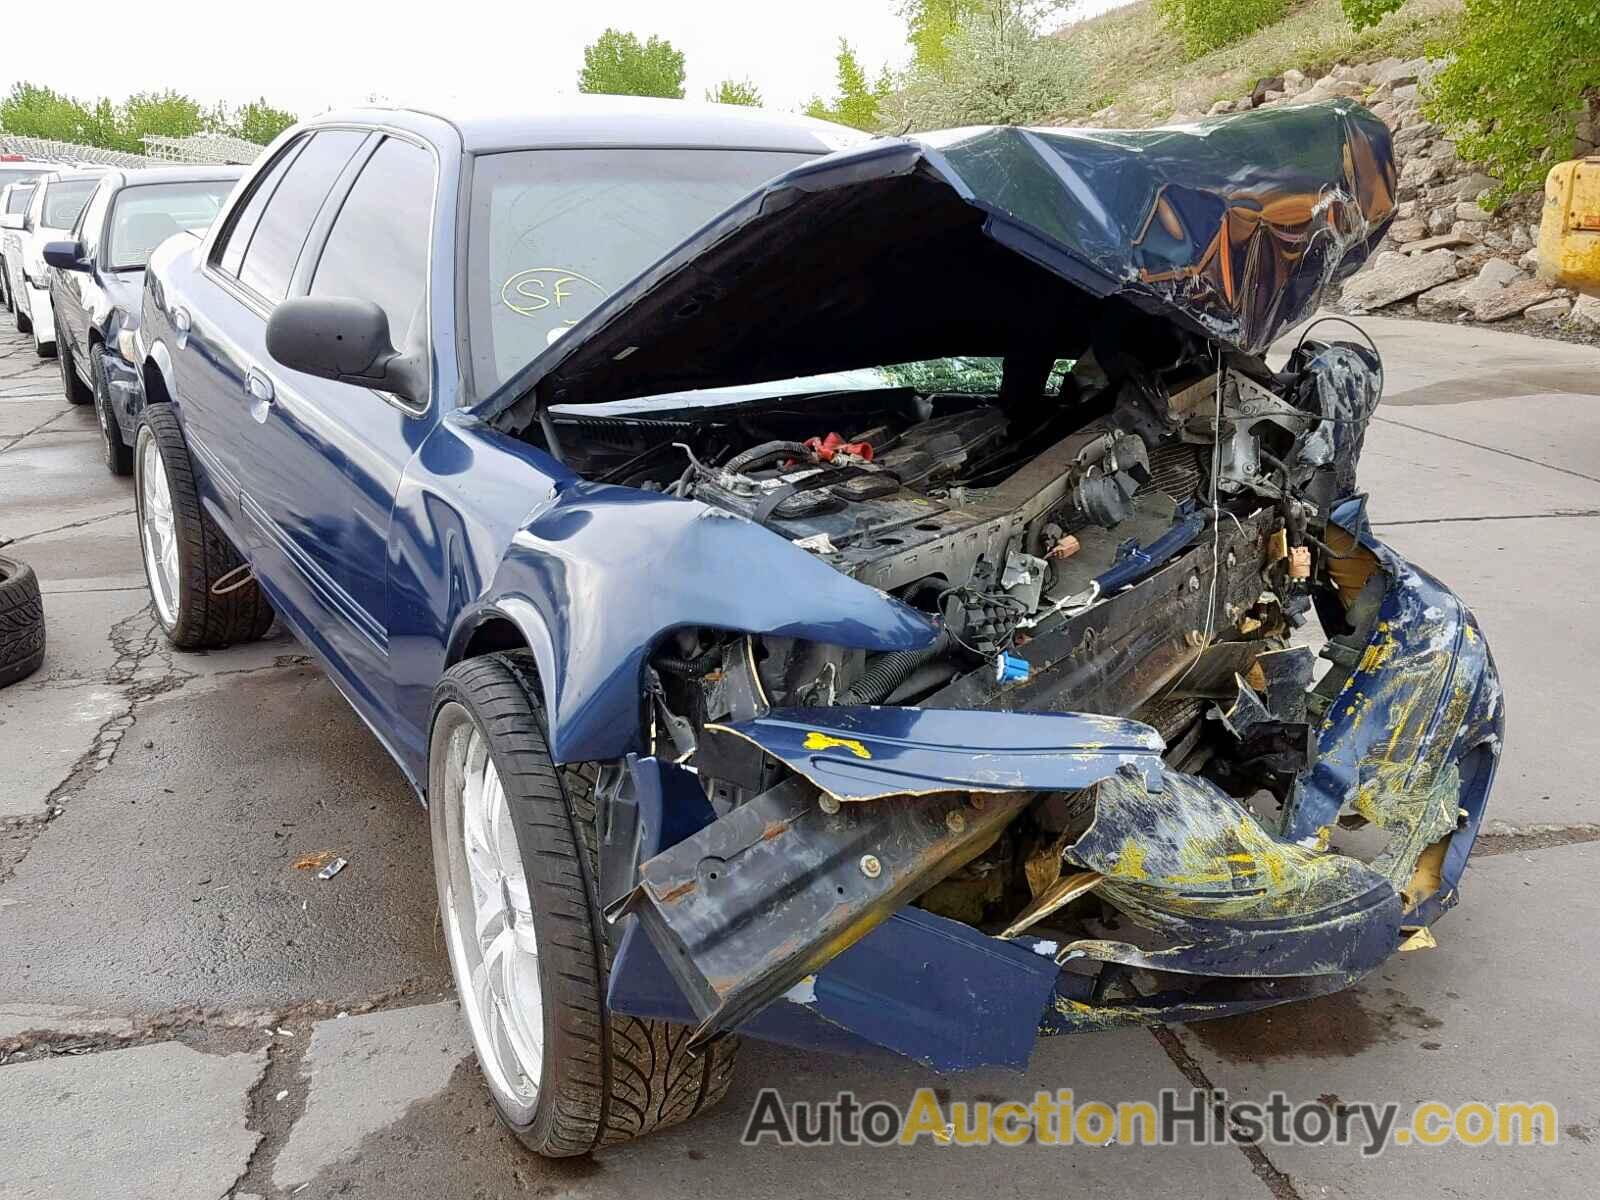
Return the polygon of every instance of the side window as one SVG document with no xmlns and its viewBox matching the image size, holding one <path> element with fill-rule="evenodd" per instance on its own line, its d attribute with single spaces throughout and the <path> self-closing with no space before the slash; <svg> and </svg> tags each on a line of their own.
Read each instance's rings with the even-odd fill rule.
<svg viewBox="0 0 1600 1200">
<path fill-rule="evenodd" d="M 73 237 L 82 243 L 85 251 L 90 257 L 98 258 L 99 243 L 104 219 L 114 189 L 109 179 L 99 185 L 73 230 Z"/>
<path fill-rule="evenodd" d="M 317 133 L 289 167 L 265 207 L 245 252 L 239 274 L 240 281 L 271 303 L 282 299 L 287 293 L 288 284 L 312 223 L 338 176 L 367 135 L 363 132 L 336 130 Z"/>
<path fill-rule="evenodd" d="M 256 183 L 228 230 L 224 232 L 213 252 L 213 260 L 219 269 L 230 276 L 237 277 L 246 249 L 260 219 L 262 211 L 289 167 L 309 141 L 309 137 L 302 137 L 289 145 L 269 169 Z"/>
<path fill-rule="evenodd" d="M 423 317 L 434 189 L 433 157 L 426 151 L 401 139 L 387 138 L 376 150 L 351 188 L 328 235 L 310 287 L 310 295 L 364 299 L 377 303 L 387 314 L 392 343 L 403 349 L 413 322 Z"/>
</svg>

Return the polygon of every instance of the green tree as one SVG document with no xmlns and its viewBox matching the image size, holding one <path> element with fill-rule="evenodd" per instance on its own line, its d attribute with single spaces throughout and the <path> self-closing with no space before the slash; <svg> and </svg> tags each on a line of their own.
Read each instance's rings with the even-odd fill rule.
<svg viewBox="0 0 1600 1200">
<path fill-rule="evenodd" d="M 136 93 L 128 97 L 117 110 L 116 133 L 109 148 L 141 154 L 144 150 L 143 137 L 153 135 L 180 138 L 198 134 L 205 127 L 205 116 L 198 101 L 169 89 L 165 91 Z"/>
<path fill-rule="evenodd" d="M 239 107 L 234 117 L 236 135 L 248 141 L 264 145 L 269 143 L 282 132 L 298 121 L 297 114 L 271 106 L 263 97 Z"/>
<path fill-rule="evenodd" d="M 588 93 L 646 96 L 681 99 L 684 95 L 684 56 L 666 40 L 652 34 L 642 45 L 635 34 L 608 27 L 598 39 L 584 49 L 584 65 L 578 79 L 578 90 Z"/>
<path fill-rule="evenodd" d="M 863 130 L 874 130 L 880 123 L 880 110 L 888 93 L 888 76 L 881 76 L 877 86 L 869 85 L 866 73 L 846 39 L 841 36 L 836 57 L 836 94 L 830 102 L 814 96 L 805 107 L 805 113 L 810 116 L 847 125 Z"/>
<path fill-rule="evenodd" d="M 713 89 L 708 89 L 705 94 L 707 102 L 742 106 L 759 107 L 764 103 L 761 94 L 755 85 L 747 80 L 723 80 Z"/>
<path fill-rule="evenodd" d="M 946 38 L 944 58 L 938 67 L 914 64 L 897 98 L 899 114 L 915 128 L 923 129 L 980 124 L 1029 124 L 1045 120 L 1073 106 L 1081 97 L 1084 75 L 1081 57 L 1071 40 L 1045 35 L 1045 20 L 1065 6 L 1018 0 L 978 0 L 957 18 L 953 32 Z"/>
<path fill-rule="evenodd" d="M 913 47 L 913 70 L 941 70 L 948 61 L 948 42 L 957 30 L 961 17 L 980 8 L 984 0 L 902 0 L 897 12 L 907 23 L 907 42 Z"/>
<path fill-rule="evenodd" d="M 10 92 L 0 104 L 0 127 L 11 134 L 90 144 L 88 138 L 95 125 L 94 115 L 80 102 L 52 89 L 23 81 L 15 83 Z"/>
<path fill-rule="evenodd" d="M 1196 56 L 1241 39 L 1283 18 L 1290 0 L 1155 0 L 1155 7 L 1164 24 L 1181 36 L 1189 53 Z"/>
<path fill-rule="evenodd" d="M 1566 158 L 1571 150 L 1578 113 L 1584 109 L 1587 97 L 1600 87 L 1600 7 L 1592 0 L 1465 0 L 1465 13 L 1447 50 L 1451 60 L 1433 82 L 1425 99 L 1425 110 L 1455 137 L 1460 157 L 1481 164 L 1503 184 L 1488 200 L 1498 205 L 1510 192 L 1539 184 L 1553 159 Z"/>
</svg>

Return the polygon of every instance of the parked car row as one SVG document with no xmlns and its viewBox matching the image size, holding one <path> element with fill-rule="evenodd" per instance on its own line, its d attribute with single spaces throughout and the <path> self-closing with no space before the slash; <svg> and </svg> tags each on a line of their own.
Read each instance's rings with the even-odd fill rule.
<svg viewBox="0 0 1600 1200">
<path fill-rule="evenodd" d="M 444 939 L 474 1045 L 499 1116 L 533 1151 L 577 1155 L 690 1117 L 724 1094 L 741 1034 L 821 1051 L 890 1053 L 941 1070 L 1024 1065 L 1037 1036 L 1223 1016 L 1350 986 L 1454 904 L 1497 765 L 1504 718 L 1494 661 L 1464 604 L 1373 536 L 1355 480 L 1364 429 L 1382 394 L 1375 346 L 1305 337 L 1280 368 L 1264 355 L 1375 248 L 1394 216 L 1397 175 L 1388 127 L 1347 100 L 1130 134 L 994 128 L 869 141 L 821 121 L 683 102 L 588 98 L 521 118 L 371 109 L 330 114 L 287 130 L 223 200 L 224 178 L 100 176 L 70 236 L 23 252 L 57 272 L 32 313 L 51 305 L 67 394 L 99 402 L 111 469 L 132 468 L 141 551 L 156 618 L 176 648 L 216 648 L 262 636 L 277 618 L 313 652 L 428 805 Z M 1290 636 L 1314 606 L 1332 641 L 1325 674 Z M 31 232 L 55 212 L 67 175 L 34 184 Z"/>
</svg>

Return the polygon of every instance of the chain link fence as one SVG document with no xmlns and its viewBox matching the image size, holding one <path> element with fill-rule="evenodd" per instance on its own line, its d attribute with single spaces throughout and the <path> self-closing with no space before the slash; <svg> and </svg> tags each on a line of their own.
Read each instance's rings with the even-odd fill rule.
<svg viewBox="0 0 1600 1200">
<path fill-rule="evenodd" d="M 29 160 L 69 166 L 94 165 L 124 168 L 135 168 L 174 164 L 207 165 L 249 165 L 265 148 L 247 140 L 221 134 L 201 134 L 183 138 L 174 138 L 152 135 L 142 138 L 146 152 L 142 155 L 61 141 L 0 132 L 0 153 L 21 155 Z"/>
</svg>

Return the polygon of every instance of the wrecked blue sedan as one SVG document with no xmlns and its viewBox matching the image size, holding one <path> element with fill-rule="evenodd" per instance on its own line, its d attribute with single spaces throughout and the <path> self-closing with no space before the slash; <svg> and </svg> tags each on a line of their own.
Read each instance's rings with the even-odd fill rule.
<svg viewBox="0 0 1600 1200">
<path fill-rule="evenodd" d="M 990 128 L 859 143 L 820 123 L 682 104 L 606 100 L 514 123 L 392 112 L 333 115 L 284 134 L 201 243 L 169 243 L 147 274 L 142 333 L 145 406 L 135 457 L 141 539 L 156 612 L 175 645 L 201 648 L 261 635 L 276 615 L 310 647 L 428 802 L 445 940 L 484 1076 L 504 1122 L 540 1154 L 579 1154 L 685 1118 L 723 1095 L 741 1036 L 842 1053 L 897 1055 L 940 1070 L 1024 1065 L 1038 1036 L 1224 1016 L 1336 990 L 1372 971 L 1454 905 L 1501 749 L 1502 694 L 1482 633 L 1459 599 L 1372 536 L 1356 465 L 1383 383 L 1376 348 L 1332 324 L 1307 327 L 1286 357 L 1267 350 L 1366 258 L 1394 216 L 1395 167 L 1384 124 L 1346 101 L 1136 133 Z"/>
</svg>

